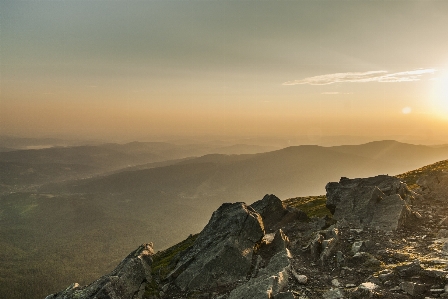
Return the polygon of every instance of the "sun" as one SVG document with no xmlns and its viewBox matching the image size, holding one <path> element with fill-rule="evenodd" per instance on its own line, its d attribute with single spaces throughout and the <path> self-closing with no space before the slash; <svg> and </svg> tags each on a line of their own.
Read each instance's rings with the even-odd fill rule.
<svg viewBox="0 0 448 299">
<path fill-rule="evenodd" d="M 445 70 L 441 75 L 433 79 L 434 83 L 433 90 L 432 103 L 433 108 L 437 114 L 439 114 L 445 117 L 448 117 L 448 70 Z"/>
</svg>

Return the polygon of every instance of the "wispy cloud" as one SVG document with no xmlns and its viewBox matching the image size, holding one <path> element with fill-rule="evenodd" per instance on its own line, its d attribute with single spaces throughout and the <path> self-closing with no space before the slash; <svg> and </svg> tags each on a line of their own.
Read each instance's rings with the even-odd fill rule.
<svg viewBox="0 0 448 299">
<path fill-rule="evenodd" d="M 344 93 L 342 92 L 323 92 L 320 94 L 327 95 L 336 95 L 345 94 L 343 95 L 353 94 L 353 92 Z"/>
<path fill-rule="evenodd" d="M 437 71 L 434 69 L 418 69 L 418 70 L 390 73 L 387 71 L 382 70 L 378 71 L 358 72 L 336 73 L 317 76 L 285 82 L 282 85 L 301 85 L 305 84 L 314 85 L 325 85 L 337 83 L 356 82 L 356 83 L 365 82 L 385 82 L 389 83 L 394 82 L 408 82 L 420 80 L 420 77 L 426 74 L 431 74 Z"/>
</svg>

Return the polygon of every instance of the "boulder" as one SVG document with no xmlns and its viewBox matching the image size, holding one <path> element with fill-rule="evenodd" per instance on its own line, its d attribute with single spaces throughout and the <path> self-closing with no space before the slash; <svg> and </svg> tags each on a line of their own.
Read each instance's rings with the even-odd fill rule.
<svg viewBox="0 0 448 299">
<path fill-rule="evenodd" d="M 371 298 L 375 296 L 376 291 L 379 287 L 379 286 L 373 283 L 369 282 L 366 282 L 361 284 L 353 290 L 352 291 L 350 297 L 352 299 L 360 299 Z"/>
<path fill-rule="evenodd" d="M 181 255 L 173 271 L 168 275 L 168 279 L 183 291 L 192 290 L 205 289 L 229 284 L 245 279 L 250 273 L 252 262 L 254 246 L 259 243 L 264 235 L 264 228 L 261 216 L 250 206 L 243 203 L 224 203 L 218 210 L 214 212 L 209 222 L 199 235 L 193 245 Z"/>
<path fill-rule="evenodd" d="M 351 223 L 359 224 L 376 228 L 386 231 L 390 231 L 395 230 L 405 225 L 412 217 L 413 213 L 406 202 L 414 199 L 414 193 L 408 189 L 406 184 L 400 181 L 398 178 L 385 175 L 375 176 L 376 177 L 351 179 L 342 177 L 339 182 L 331 182 L 326 185 L 327 197 L 326 205 L 333 215 L 334 219 L 339 220 L 343 219 Z"/>
<path fill-rule="evenodd" d="M 316 260 L 318 259 L 323 266 L 327 260 L 335 253 L 336 245 L 338 244 L 339 236 L 339 230 L 336 228 L 331 228 L 331 227 L 326 230 L 323 230 L 316 233 L 314 237 L 308 245 L 312 258 Z"/>
<path fill-rule="evenodd" d="M 287 285 L 291 266 L 290 265 L 290 260 L 292 257 L 289 251 L 286 247 L 288 245 L 289 241 L 286 235 L 280 230 L 278 230 L 273 238 L 265 238 L 263 243 L 261 243 L 260 248 L 257 252 L 267 263 L 266 267 L 257 270 L 257 274 L 248 281 L 231 291 L 228 299 L 263 299 L 276 298 L 284 289 Z M 283 294 L 281 296 L 289 296 L 293 294 Z"/>
<path fill-rule="evenodd" d="M 147 282 L 151 280 L 151 274 L 152 256 L 154 253 L 152 243 L 142 245 L 130 254 L 109 274 L 104 276 L 87 286 L 80 287 L 77 283 L 73 284 L 63 291 L 47 296 L 46 299 L 138 299 L 142 298 Z"/>
<path fill-rule="evenodd" d="M 284 225 L 293 221 L 302 220 L 307 220 L 308 216 L 304 212 L 292 207 L 285 207 L 282 202 L 279 198 L 272 194 L 266 194 L 262 199 L 255 202 L 250 206 L 261 215 L 264 225 L 266 232 L 272 232 Z"/>
<path fill-rule="evenodd" d="M 416 296 L 421 294 L 425 292 L 426 288 L 427 287 L 423 284 L 416 283 L 414 282 L 405 281 L 400 284 L 400 288 L 405 292 L 412 296 Z"/>
<path fill-rule="evenodd" d="M 419 275 L 423 269 L 421 266 L 419 260 L 414 260 L 416 261 L 401 264 L 395 267 L 394 270 L 400 277 L 411 277 L 417 275 Z"/>
<path fill-rule="evenodd" d="M 425 197 L 445 201 L 448 193 L 448 173 L 438 172 L 439 173 L 434 173 L 420 177 L 417 181 L 417 184 L 420 186 Z"/>
</svg>

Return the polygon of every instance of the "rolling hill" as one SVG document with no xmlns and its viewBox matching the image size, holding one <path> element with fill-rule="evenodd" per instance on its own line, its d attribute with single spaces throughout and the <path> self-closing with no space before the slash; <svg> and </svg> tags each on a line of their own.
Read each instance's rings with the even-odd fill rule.
<svg viewBox="0 0 448 299">
<path fill-rule="evenodd" d="M 21 192 L 3 192 L 0 201 L 0 244 L 2 248 L 0 269 L 0 289 L 17 294 L 11 298 L 40 298 L 75 281 L 85 283 L 112 269 L 126 253 L 132 250 L 136 244 L 153 241 L 157 249 L 163 249 L 202 229 L 212 212 L 223 202 L 243 201 L 250 203 L 261 198 L 268 193 L 274 193 L 282 199 L 300 196 L 324 194 L 325 183 L 338 180 L 341 176 L 352 177 L 363 177 L 381 174 L 397 174 L 413 169 L 416 163 L 426 164 L 448 158 L 448 150 L 444 148 L 432 148 L 385 141 L 356 146 L 338 147 L 304 146 L 290 147 L 265 153 L 237 155 L 215 154 L 186 159 L 156 162 L 140 169 L 129 168 L 106 175 L 74 180 L 58 181 L 48 175 L 46 184 L 27 189 L 29 181 L 25 181 Z M 124 145 L 104 145 L 97 151 L 84 147 L 59 151 L 48 149 L 26 152 L 1 153 L 3 165 L 22 165 L 26 171 L 27 164 L 42 167 L 50 167 L 50 161 L 59 167 L 71 162 L 88 167 L 106 169 L 142 159 L 169 159 L 182 154 L 182 149 L 163 144 L 145 144 L 135 143 Z M 6 166 L 2 168 L 3 181 L 8 181 L 8 169 Z M 189 156 L 195 149 L 187 145 L 184 155 Z M 23 276 L 32 277 L 23 289 Z M 46 171 L 35 168 L 36 175 Z M 94 158 L 93 153 L 104 153 Z M 85 153 L 77 158 L 76 153 Z M 65 265 L 63 269 L 54 265 Z M 147 148 L 154 149 L 148 154 Z M 122 161 L 113 161 L 124 157 Z"/>
</svg>

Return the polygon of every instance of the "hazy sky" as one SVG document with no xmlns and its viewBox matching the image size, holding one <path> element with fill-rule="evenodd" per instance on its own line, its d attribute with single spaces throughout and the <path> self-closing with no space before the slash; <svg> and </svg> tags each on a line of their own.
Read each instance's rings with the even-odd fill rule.
<svg viewBox="0 0 448 299">
<path fill-rule="evenodd" d="M 61 134 L 108 138 L 143 138 L 159 134 L 178 135 L 208 134 L 217 135 L 367 135 L 384 136 L 395 135 L 433 137 L 448 136 L 448 1 L 167 1 L 2 1 L 0 5 L 0 60 L 1 65 L 0 134 L 39 135 Z"/>
</svg>

